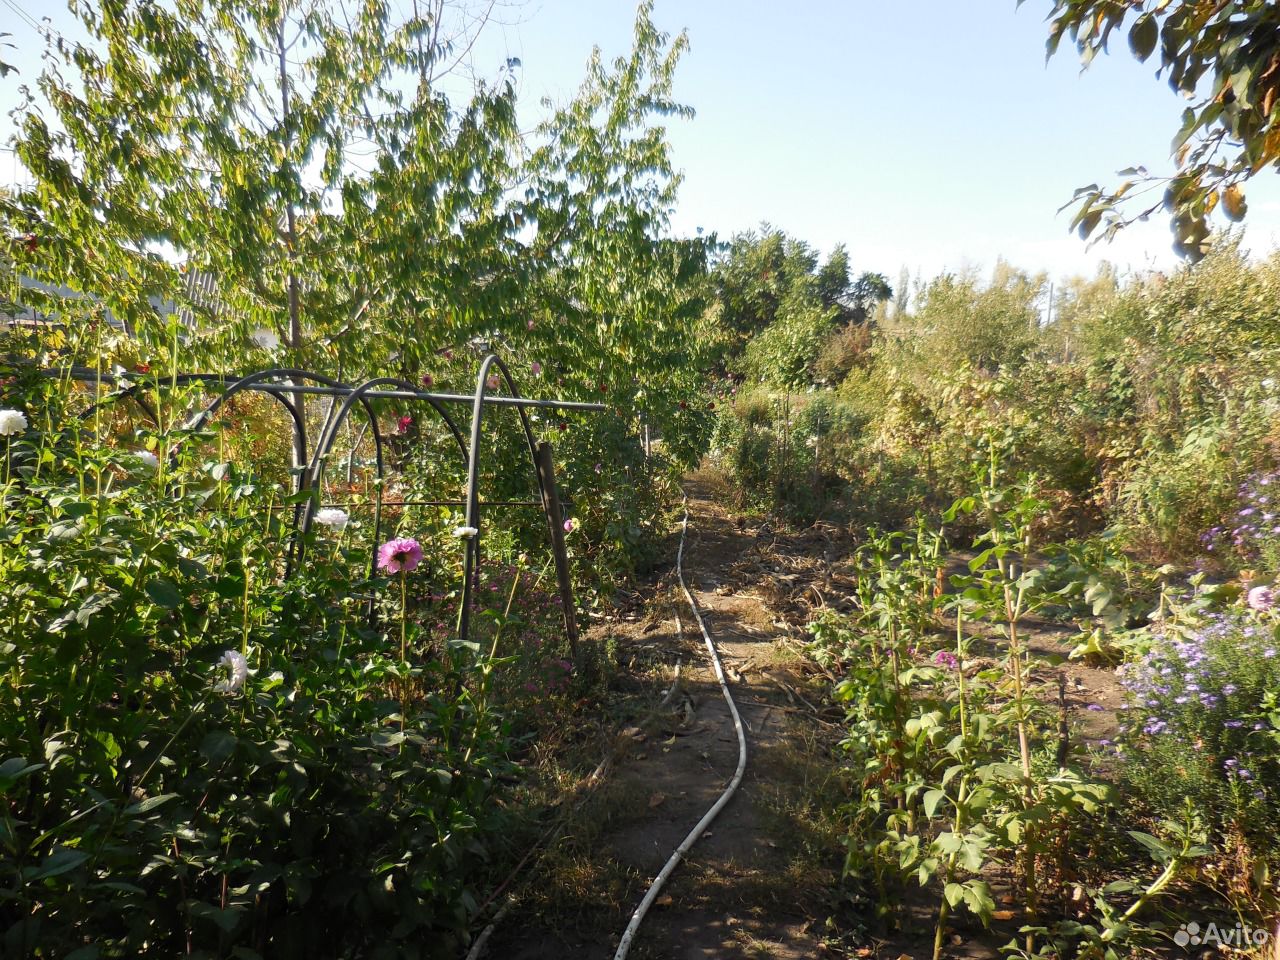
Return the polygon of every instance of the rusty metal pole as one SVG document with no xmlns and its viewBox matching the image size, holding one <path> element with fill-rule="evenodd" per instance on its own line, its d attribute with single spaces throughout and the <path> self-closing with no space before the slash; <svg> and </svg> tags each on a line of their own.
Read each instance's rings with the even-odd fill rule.
<svg viewBox="0 0 1280 960">
<path fill-rule="evenodd" d="M 537 466 L 540 477 L 544 508 L 548 521 L 560 598 L 568 639 L 574 659 L 578 660 L 578 630 L 572 592 L 569 564 L 564 534 L 563 517 L 554 474 L 554 463 L 551 445 L 545 441 L 538 443 L 537 456 Z"/>
</svg>

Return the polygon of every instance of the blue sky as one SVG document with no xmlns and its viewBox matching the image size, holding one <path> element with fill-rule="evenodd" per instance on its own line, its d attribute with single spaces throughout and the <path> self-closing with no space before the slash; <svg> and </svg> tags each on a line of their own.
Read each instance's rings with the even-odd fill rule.
<svg viewBox="0 0 1280 960">
<path fill-rule="evenodd" d="M 1146 66 L 1133 61 L 1122 41 L 1083 75 L 1071 50 L 1044 64 L 1045 0 L 921 0 L 804 0 L 785 7 L 772 0 L 657 0 L 654 19 L 664 31 L 688 30 L 692 47 L 678 70 L 676 96 L 697 111 L 696 119 L 670 124 L 675 163 L 686 175 L 674 224 L 676 232 L 714 231 L 724 237 L 767 220 L 822 249 L 846 243 L 856 270 L 878 270 L 895 281 L 901 266 L 928 277 L 944 269 L 989 268 L 1000 255 L 1022 267 L 1058 275 L 1093 271 L 1102 258 L 1132 269 L 1174 266 L 1166 220 L 1137 225 L 1114 243 L 1089 249 L 1067 231 L 1067 214 L 1055 212 L 1082 183 L 1115 183 L 1115 170 L 1141 162 L 1155 172 L 1168 170 L 1168 147 L 1184 103 Z M 629 0 L 532 0 L 502 3 L 468 55 L 475 72 L 491 77 L 507 55 L 521 58 L 520 88 L 527 124 L 540 118 L 540 99 L 565 100 L 576 90 L 593 44 L 612 57 L 628 49 L 635 8 Z M 1269 252 L 1280 240 L 1280 192 L 1272 174 L 1250 184 L 1247 244 L 1256 253 Z M 34 33 L 8 6 L 0 6 L 0 29 L 14 34 L 25 81 L 39 68 Z M 12 0 L 29 14 L 68 23 L 61 0 Z M 18 79 L 0 81 L 0 106 L 11 106 Z"/>
<path fill-rule="evenodd" d="M 1101 258 L 1133 269 L 1174 265 L 1167 221 L 1135 225 L 1122 240 L 1090 249 L 1067 231 L 1068 215 L 1055 212 L 1082 184 L 1116 182 L 1115 171 L 1142 162 L 1154 172 L 1168 169 L 1169 145 L 1185 103 L 1121 44 L 1083 75 L 1071 49 L 1045 64 L 1046 0 L 921 0 L 809 0 L 784 6 L 771 0 L 656 0 L 655 21 L 665 31 L 689 30 L 691 48 L 678 72 L 677 96 L 698 111 L 695 120 L 670 125 L 675 161 L 686 177 L 674 226 L 685 233 L 699 226 L 726 235 L 767 220 L 823 249 L 845 242 L 857 269 L 875 269 L 895 280 L 901 265 L 928 275 L 969 264 L 986 270 L 999 255 L 1027 269 L 1092 273 Z M 492 27 L 476 48 L 477 66 L 508 52 L 523 60 L 522 94 L 528 104 L 571 93 L 594 43 L 611 55 L 627 48 L 634 6 L 620 0 L 535 0 L 498 14 L 516 24 Z M 1271 251 L 1280 236 L 1280 192 L 1272 174 L 1250 185 L 1247 243 L 1256 253 Z"/>
</svg>

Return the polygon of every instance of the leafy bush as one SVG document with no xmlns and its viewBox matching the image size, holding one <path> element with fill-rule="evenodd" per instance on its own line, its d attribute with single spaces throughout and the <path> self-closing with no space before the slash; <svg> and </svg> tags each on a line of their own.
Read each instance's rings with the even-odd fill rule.
<svg viewBox="0 0 1280 960">
<path fill-rule="evenodd" d="M 748 343 L 742 363 L 742 369 L 749 382 L 770 384 L 801 390 L 812 383 L 818 358 L 834 327 L 835 313 L 814 304 L 784 301 L 774 322 Z"/>
<path fill-rule="evenodd" d="M 576 678 L 559 640 L 557 603 L 532 587 L 540 577 L 518 563 L 525 539 L 499 527 L 487 541 L 472 637 L 460 644 L 453 621 L 460 584 L 456 509 L 410 507 L 387 510 L 382 531 L 415 537 L 426 555 L 414 572 L 369 574 L 371 468 L 357 457 L 340 487 L 352 501 L 341 522 L 295 539 L 291 517 L 308 495 L 290 496 L 272 479 L 236 465 L 263 433 L 251 403 L 198 433 L 135 423 L 118 404 L 80 420 L 81 393 L 25 369 L 10 381 L 6 399 L 25 415 L 6 420 L 0 498 L 0 577 L 6 588 L 0 666 L 0 939 L 5 956 L 452 957 L 463 947 L 489 863 L 503 854 L 512 816 L 494 801 L 537 718 Z M 392 478 L 411 501 L 433 475 L 409 470 Z M 159 407 L 161 423 L 174 424 L 190 397 L 178 390 Z"/>
<path fill-rule="evenodd" d="M 1273 880 L 1280 861 L 1275 841 L 1280 825 L 1280 633 L 1273 615 L 1228 612 L 1169 622 L 1145 655 L 1120 669 L 1130 701 L 1122 752 L 1122 777 L 1132 794 L 1158 816 L 1178 817 L 1188 801 L 1211 830 L 1211 840 L 1223 859 L 1235 866 L 1221 878 L 1223 888 L 1239 908 L 1266 919 L 1280 902 Z"/>
<path fill-rule="evenodd" d="M 1237 509 L 1238 490 L 1259 465 L 1272 459 L 1265 441 L 1269 422 L 1246 415 L 1241 418 L 1212 418 L 1188 428 L 1177 447 L 1160 446 L 1134 460 L 1118 492 L 1115 520 L 1129 535 L 1133 544 L 1160 558 L 1188 559 L 1204 553 L 1206 535 L 1213 537 Z"/>
<path fill-rule="evenodd" d="M 745 504 L 781 515 L 794 522 L 811 523 L 824 513 L 840 515 L 838 492 L 850 477 L 844 455 L 847 438 L 856 432 L 854 412 L 828 393 L 781 394 L 758 390 L 746 391 L 720 409 L 711 443 L 712 458 L 733 478 Z"/>
</svg>

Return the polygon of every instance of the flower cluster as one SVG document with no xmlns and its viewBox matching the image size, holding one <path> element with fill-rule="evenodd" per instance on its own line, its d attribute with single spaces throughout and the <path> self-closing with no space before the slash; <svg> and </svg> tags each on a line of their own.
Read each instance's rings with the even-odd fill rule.
<svg viewBox="0 0 1280 960">
<path fill-rule="evenodd" d="M 1238 507 L 1230 523 L 1213 527 L 1202 535 L 1201 541 L 1206 550 L 1213 552 L 1226 545 L 1248 560 L 1255 561 L 1265 558 L 1269 548 L 1280 541 L 1280 471 L 1252 474 L 1238 488 Z"/>
<path fill-rule="evenodd" d="M 1268 699 L 1280 681 L 1280 657 L 1275 627 L 1246 613 L 1218 614 L 1193 627 L 1175 627 L 1158 638 L 1144 658 L 1116 670 L 1128 694 L 1126 733 L 1132 741 L 1156 740 L 1201 758 L 1215 769 L 1220 780 L 1237 783 L 1256 779 L 1259 768 L 1280 769 L 1280 731 L 1273 729 Z"/>
<path fill-rule="evenodd" d="M 526 681 L 523 685 L 523 689 L 530 693 L 542 696 L 547 695 L 554 695 L 563 693 L 569 688 L 571 676 L 573 671 L 573 663 L 566 659 L 553 659 L 544 661 L 538 669 L 541 675 L 541 682 L 534 680 Z"/>
<path fill-rule="evenodd" d="M 1247 596 L 1247 604 L 1252 610 L 1263 611 L 1271 610 L 1275 605 L 1275 597 L 1273 589 L 1269 586 L 1259 585 L 1249 590 Z"/>
<path fill-rule="evenodd" d="M 960 664 L 956 654 L 948 650 L 938 650 L 933 657 L 935 663 L 944 666 L 950 670 L 956 670 Z"/>
</svg>

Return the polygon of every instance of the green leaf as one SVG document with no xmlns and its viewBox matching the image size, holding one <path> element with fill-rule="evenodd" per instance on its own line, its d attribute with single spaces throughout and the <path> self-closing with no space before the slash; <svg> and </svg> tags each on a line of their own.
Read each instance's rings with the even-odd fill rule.
<svg viewBox="0 0 1280 960">
<path fill-rule="evenodd" d="M 149 797 L 126 808 L 124 812 L 124 816 L 137 816 L 145 814 L 171 800 L 179 796 L 176 792 Z"/>
<path fill-rule="evenodd" d="M 237 744 L 236 737 L 224 730 L 215 730 L 210 732 L 202 739 L 199 749 L 200 754 L 205 757 L 212 763 L 220 763 L 233 753 Z"/>
<path fill-rule="evenodd" d="M 0 763 L 0 788 L 6 788 L 29 774 L 44 767 L 44 763 L 28 763 L 23 757 L 12 757 Z"/>
<path fill-rule="evenodd" d="M 1156 861 L 1161 864 L 1167 864 L 1174 856 L 1173 851 L 1164 843 L 1152 835 L 1138 831 L 1127 831 L 1130 836 L 1147 850 Z"/>
<path fill-rule="evenodd" d="M 1149 12 L 1138 17 L 1130 30 L 1129 37 L 1129 45 L 1132 52 L 1141 62 L 1147 60 L 1153 51 L 1158 40 L 1159 32 L 1159 26 L 1155 16 Z"/>
<path fill-rule="evenodd" d="M 945 790 L 939 789 L 931 789 L 925 792 L 922 803 L 926 817 L 933 818 L 940 803 L 946 798 L 946 794 Z"/>
<path fill-rule="evenodd" d="M 195 902 L 190 905 L 189 912 L 194 917 L 210 921 L 225 932 L 230 933 L 234 932 L 239 923 L 243 910 L 238 907 L 232 907 L 221 909 L 205 902 Z"/>
<path fill-rule="evenodd" d="M 975 880 L 964 885 L 963 898 L 967 907 L 985 923 L 990 917 L 995 908 L 995 904 L 988 885 L 985 881 Z"/>
<path fill-rule="evenodd" d="M 73 870 L 89 859 L 89 853 L 75 849 L 63 847 L 56 850 L 38 867 L 33 867 L 24 872 L 24 878 L 28 881 L 32 881 L 50 878 L 64 874 Z"/>
<path fill-rule="evenodd" d="M 167 609 L 174 609 L 181 605 L 183 598 L 175 585 L 166 579 L 158 578 L 148 581 L 145 587 L 145 591 L 150 599 L 156 604 Z"/>
</svg>

